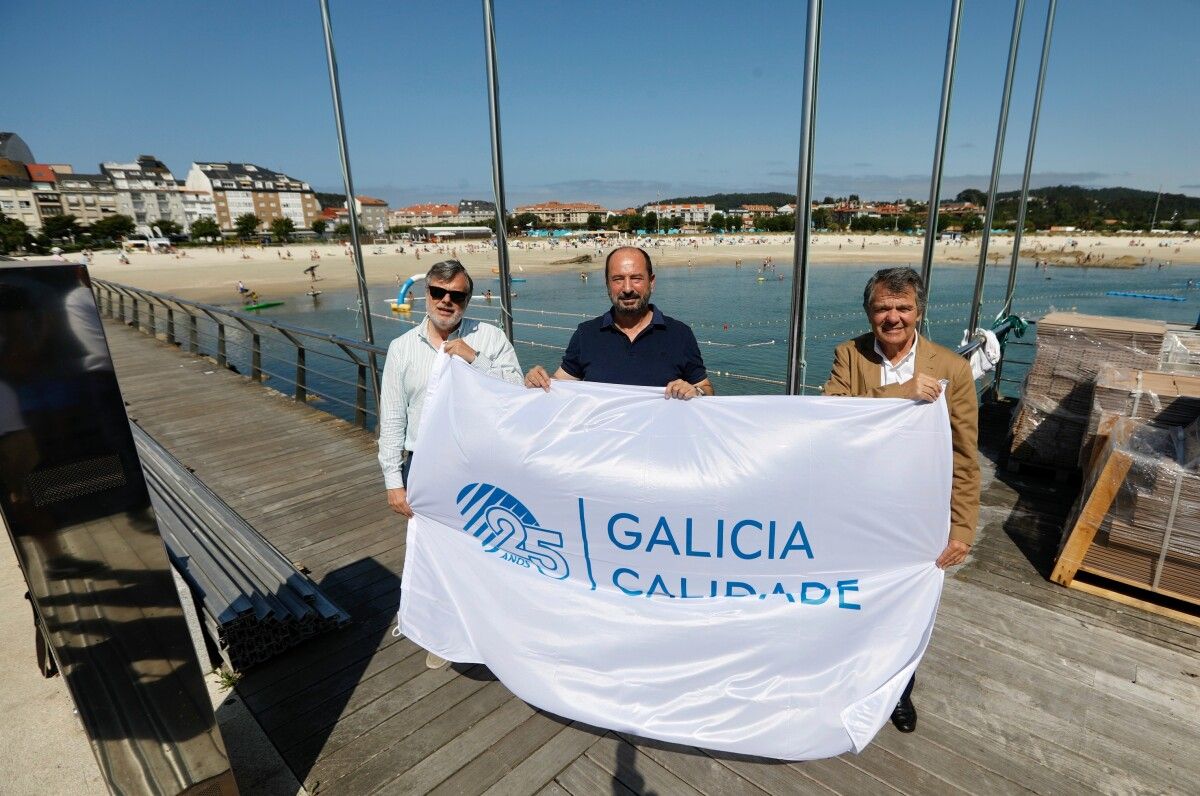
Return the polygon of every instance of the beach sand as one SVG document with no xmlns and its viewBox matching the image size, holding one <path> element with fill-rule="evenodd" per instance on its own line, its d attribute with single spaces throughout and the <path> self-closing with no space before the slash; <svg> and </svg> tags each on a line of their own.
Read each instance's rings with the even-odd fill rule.
<svg viewBox="0 0 1200 796">
<path fill-rule="evenodd" d="M 301 242 L 284 247 L 226 246 L 221 253 L 215 248 L 189 248 L 177 254 L 131 253 L 129 264 L 119 263 L 117 251 L 98 251 L 93 257 L 90 273 L 97 278 L 194 300 L 236 304 L 239 279 L 264 300 L 283 299 L 302 295 L 314 285 L 303 269 L 319 262 L 317 288 L 327 291 L 353 289 L 356 284 L 355 269 L 342 244 Z M 1047 259 L 1052 265 L 1071 265 L 1090 256 L 1088 267 L 1133 267 L 1145 263 L 1200 264 L 1200 240 L 1179 235 L 1132 238 L 1127 236 L 1037 235 L 1022 238 L 1022 257 Z M 455 244 L 404 246 L 405 254 L 398 254 L 399 244 L 363 246 L 367 280 L 372 293 L 391 296 L 406 277 L 425 272 L 434 262 L 456 256 L 479 282 L 491 276 L 497 264 L 497 252 L 489 246 L 471 242 Z M 650 246 L 656 268 L 731 264 L 740 258 L 745 268 L 758 268 L 768 256 L 777 265 L 790 267 L 793 254 L 792 235 L 727 236 L 721 244 L 715 236 L 660 238 L 658 245 Z M 886 235 L 820 234 L 810 246 L 810 263 L 819 264 L 921 265 L 922 238 Z M 560 244 L 551 249 L 545 241 L 510 240 L 510 262 L 515 276 L 554 272 L 598 274 L 609 247 L 597 254 L 595 246 Z M 979 241 L 937 243 L 934 264 L 976 267 L 979 255 Z M 1007 263 L 1011 256 L 1011 236 L 994 236 L 989 247 L 989 261 Z M 592 262 L 553 264 L 590 254 Z M 293 259 L 280 259 L 289 251 Z M 310 259 L 315 250 L 320 260 Z"/>
</svg>

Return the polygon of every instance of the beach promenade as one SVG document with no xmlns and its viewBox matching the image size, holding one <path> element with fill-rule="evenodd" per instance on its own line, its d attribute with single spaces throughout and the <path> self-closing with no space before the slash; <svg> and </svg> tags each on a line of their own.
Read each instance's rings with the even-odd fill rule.
<svg viewBox="0 0 1200 796">
<path fill-rule="evenodd" d="M 917 733 L 904 736 L 887 725 L 863 754 L 805 763 L 766 761 L 661 744 L 561 720 L 517 700 L 480 665 L 428 671 L 421 649 L 392 635 L 405 547 L 404 523 L 386 507 L 372 437 L 350 425 L 118 323 L 104 322 L 130 416 L 295 562 L 355 619 L 350 628 L 312 641 L 247 673 L 230 696 L 244 703 L 301 784 L 313 793 L 773 793 L 1187 793 L 1200 778 L 1195 750 L 1200 738 L 1200 629 L 1061 588 L 1044 580 L 1068 505 L 1056 487 L 997 473 L 984 452 L 984 500 L 979 541 L 969 562 L 948 578 L 938 621 L 914 697 L 921 712 Z M 987 416 L 984 427 L 1002 431 L 1004 419 Z"/>
<path fill-rule="evenodd" d="M 95 252 L 89 271 L 94 277 L 207 302 L 236 304 L 238 280 L 264 297 L 279 299 L 303 295 L 313 284 L 304 269 L 318 263 L 316 287 L 327 291 L 353 289 L 357 284 L 352 261 L 341 244 L 301 242 L 282 247 L 239 246 L 232 242 L 221 251 L 214 248 L 188 248 L 176 254 L 130 253 L 128 265 L 120 262 L 116 251 Z M 1088 267 L 1129 267 L 1148 260 L 1152 269 L 1167 264 L 1200 264 L 1200 240 L 1177 233 L 1169 236 L 1139 236 L 1030 235 L 1022 239 L 1022 256 L 1066 263 L 1090 257 Z M 738 260 L 751 272 L 769 257 L 778 266 L 790 265 L 794 253 L 791 234 L 661 237 L 636 241 L 651 250 L 657 268 L 728 266 Z M 365 273 L 373 295 L 394 296 L 400 279 L 425 271 L 438 260 L 457 256 L 480 282 L 497 264 L 495 248 L 482 242 L 467 242 L 440 244 L 363 244 Z M 816 234 L 809 255 L 813 264 L 878 265 L 911 265 L 920 269 L 923 238 L 901 235 Z M 552 245 L 543 239 L 517 239 L 510 242 L 510 259 L 515 276 L 549 273 L 601 272 L 608 247 L 561 242 Z M 979 241 L 937 243 L 934 264 L 975 268 L 979 260 Z M 1006 269 L 1011 255 L 1011 236 L 995 236 L 989 248 L 989 260 Z M 590 254 L 592 262 L 581 264 L 559 262 Z"/>
</svg>

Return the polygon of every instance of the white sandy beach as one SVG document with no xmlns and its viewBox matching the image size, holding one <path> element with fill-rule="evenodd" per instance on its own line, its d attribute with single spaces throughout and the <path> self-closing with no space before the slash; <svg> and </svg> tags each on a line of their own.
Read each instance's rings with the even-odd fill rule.
<svg viewBox="0 0 1200 796">
<path fill-rule="evenodd" d="M 94 253 L 90 272 L 98 278 L 191 299 L 226 303 L 237 300 L 236 284 L 240 280 L 264 299 L 281 299 L 303 294 L 312 284 L 304 269 L 317 262 L 321 290 L 351 289 L 356 285 L 353 263 L 342 244 L 301 242 L 282 247 L 189 248 L 177 254 L 130 253 L 129 264 L 120 263 L 116 250 Z M 1025 236 L 1022 241 L 1022 256 L 1048 259 L 1051 265 L 1087 265 L 1093 267 L 1135 267 L 1143 263 L 1200 264 L 1200 240 L 1182 235 L 1139 237 L 1056 235 Z M 706 236 L 659 238 L 650 246 L 656 267 L 725 265 L 740 259 L 745 267 L 756 268 L 768 257 L 779 266 L 791 265 L 793 249 L 792 235 Z M 492 274 L 498 260 L 494 247 L 469 242 L 456 244 L 405 246 L 403 255 L 398 244 L 363 246 L 369 288 L 391 293 L 399 281 L 425 270 L 439 260 L 457 256 L 477 278 Z M 810 247 L 811 262 L 818 264 L 905 264 L 920 268 L 922 238 L 890 235 L 819 234 Z M 543 240 L 519 239 L 510 242 L 510 261 L 515 274 L 598 272 L 609 249 L 581 244 L 559 243 L 553 247 Z M 976 267 L 980 244 L 976 241 L 937 243 L 934 263 Z M 1011 236 L 994 236 L 989 247 L 989 260 L 1007 263 L 1011 255 Z M 554 263 L 590 254 L 589 263 Z"/>
</svg>

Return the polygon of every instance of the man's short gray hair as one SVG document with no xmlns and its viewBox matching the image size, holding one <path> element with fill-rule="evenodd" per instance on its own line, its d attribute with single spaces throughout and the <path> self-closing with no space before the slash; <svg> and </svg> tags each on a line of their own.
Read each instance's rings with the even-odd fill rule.
<svg viewBox="0 0 1200 796">
<path fill-rule="evenodd" d="M 473 293 L 473 280 L 464 265 L 458 260 L 451 259 L 436 263 L 429 269 L 426 275 L 426 281 L 436 279 L 439 281 L 448 282 L 455 278 L 458 274 L 462 274 L 466 275 L 468 282 L 468 294 Z"/>
<path fill-rule="evenodd" d="M 886 292 L 892 294 L 903 294 L 910 288 L 914 289 L 917 300 L 917 308 L 923 318 L 925 312 L 927 295 L 921 276 L 913 269 L 909 267 L 892 267 L 878 270 L 872 275 L 866 284 L 863 295 L 863 309 L 869 315 L 871 311 L 870 307 L 876 286 L 881 285 Z"/>
</svg>

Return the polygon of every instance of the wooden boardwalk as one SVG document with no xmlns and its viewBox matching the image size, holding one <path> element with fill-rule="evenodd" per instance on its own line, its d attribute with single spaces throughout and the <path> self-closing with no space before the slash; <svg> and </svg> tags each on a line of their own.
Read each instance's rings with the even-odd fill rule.
<svg viewBox="0 0 1200 796">
<path fill-rule="evenodd" d="M 325 794 L 414 793 L 686 794 L 811 793 L 1197 793 L 1200 772 L 1200 629 L 1055 586 L 1045 580 L 1066 509 L 1054 487 L 995 473 L 986 461 L 980 538 L 969 563 L 948 579 L 939 617 L 914 697 L 921 715 L 916 733 L 904 736 L 887 725 L 862 755 L 794 764 L 746 758 L 653 742 L 564 721 L 517 700 L 482 667 L 427 671 L 421 649 L 392 635 L 406 538 L 403 524 L 386 506 L 372 438 L 348 424 L 112 321 L 105 324 L 130 415 L 293 560 L 307 566 L 316 582 L 356 620 L 349 629 L 307 644 L 246 674 L 236 690 L 309 792 Z"/>
</svg>

